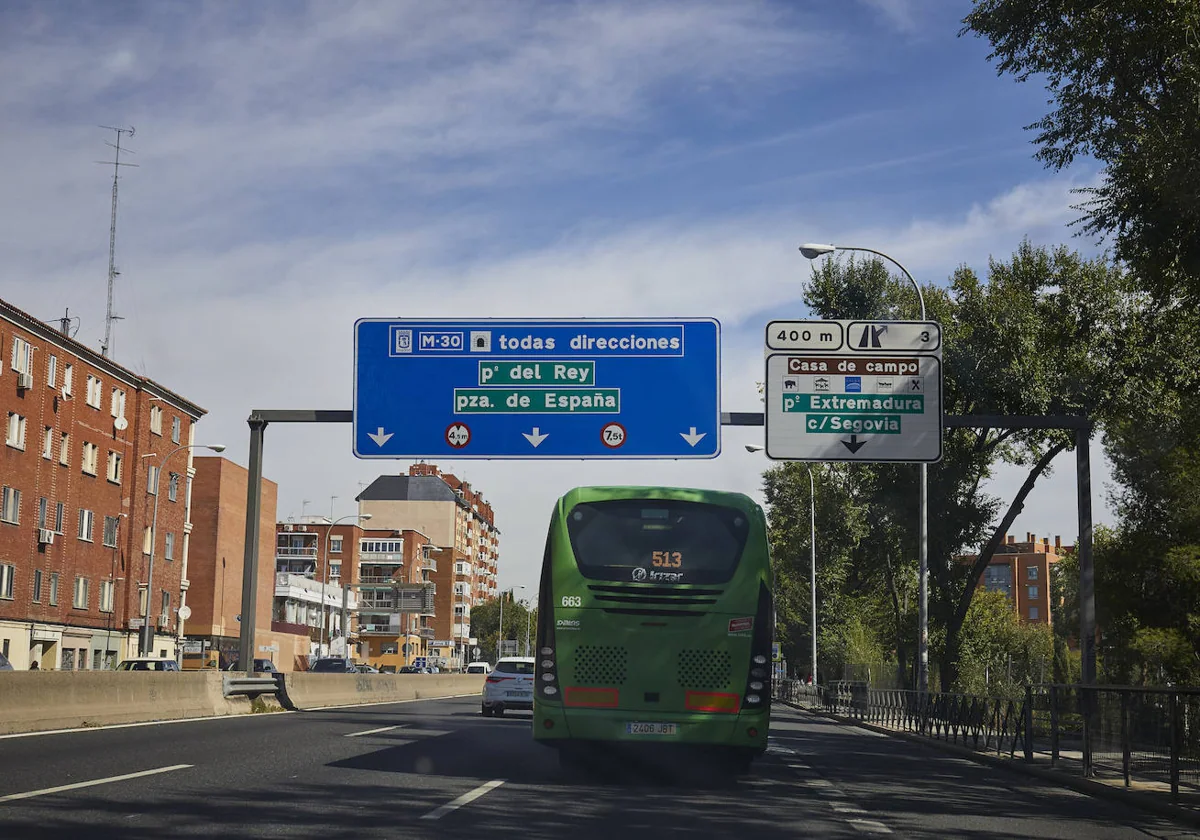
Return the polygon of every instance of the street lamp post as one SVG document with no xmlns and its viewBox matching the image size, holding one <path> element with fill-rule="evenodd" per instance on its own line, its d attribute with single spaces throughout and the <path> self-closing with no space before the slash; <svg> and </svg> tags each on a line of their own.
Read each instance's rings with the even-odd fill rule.
<svg viewBox="0 0 1200 840">
<path fill-rule="evenodd" d="M 499 624 L 497 644 L 497 661 L 501 658 L 501 654 L 500 650 L 503 642 L 503 605 L 504 603 L 503 596 L 506 592 L 513 593 L 516 588 L 526 589 L 525 585 L 519 585 L 503 590 L 499 593 L 500 603 Z"/>
<path fill-rule="evenodd" d="M 344 560 L 341 564 L 341 575 L 340 579 L 342 590 L 341 625 L 344 641 L 344 657 L 349 661 L 349 629 L 347 620 L 348 598 L 349 587 L 348 582 L 349 577 L 347 564 Z M 362 514 L 355 514 L 342 517 L 332 523 L 327 532 L 326 563 L 328 568 L 329 544 L 333 527 L 340 522 L 352 519 L 359 521 L 369 520 L 372 516 L 369 512 Z"/>
<path fill-rule="evenodd" d="M 927 463 L 921 462 L 920 467 L 920 502 L 918 548 L 919 552 L 919 622 L 918 645 L 918 672 L 917 687 L 920 692 L 928 691 L 928 476 Z M 915 289 L 920 303 L 920 316 L 922 321 L 926 321 L 926 309 L 922 291 L 910 272 L 896 259 L 882 252 L 864 247 L 807 243 L 799 247 L 802 255 L 811 260 L 838 251 L 856 251 L 870 253 L 889 261 L 898 267 Z"/>
<path fill-rule="evenodd" d="M 111 565 L 110 580 L 113 602 L 110 607 L 104 656 L 104 665 L 107 665 L 108 654 L 111 649 L 111 641 L 116 611 L 115 606 L 115 583 L 117 579 L 115 572 L 117 555 L 119 550 L 120 536 L 119 525 L 122 518 L 128 518 L 128 514 L 120 512 L 117 517 L 117 521 L 114 536 L 114 542 Z M 126 598 L 128 593 L 126 587 Z"/>
<path fill-rule="evenodd" d="M 810 589 L 811 643 L 810 652 L 811 672 L 813 685 L 817 685 L 817 620 L 816 587 L 815 512 L 815 486 L 814 475 L 810 466 L 805 464 L 810 482 L 810 550 L 811 554 L 810 573 Z M 745 445 L 746 450 L 750 453 L 764 451 L 763 445 Z"/>
<path fill-rule="evenodd" d="M 177 447 L 163 457 L 155 473 L 155 499 L 152 522 L 148 571 L 146 589 L 147 594 L 143 610 L 143 624 L 139 638 L 139 655 L 148 656 L 153 646 L 154 631 L 150 619 L 150 611 L 155 553 L 157 538 L 157 521 L 160 493 L 161 472 L 170 458 L 177 453 L 186 449 L 203 448 L 219 453 L 224 451 L 225 446 L 220 444 L 211 445 L 185 444 Z"/>
</svg>

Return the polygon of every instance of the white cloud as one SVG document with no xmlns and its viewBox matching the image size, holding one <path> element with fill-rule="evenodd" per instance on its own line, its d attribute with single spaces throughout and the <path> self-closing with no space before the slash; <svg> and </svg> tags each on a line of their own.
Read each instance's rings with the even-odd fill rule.
<svg viewBox="0 0 1200 840">
<path fill-rule="evenodd" d="M 146 4 L 132 23 L 80 18 L 68 26 L 37 8 L 0 41 L 0 107 L 20 130 L 0 133 L 0 154 L 17 161 L 0 199 L 0 284 L 4 298 L 48 321 L 68 305 L 85 319 L 79 338 L 96 346 L 102 334 L 110 169 L 94 165 L 103 136 L 91 123 L 134 123 L 138 168 L 124 174 L 119 233 L 115 358 L 209 408 L 197 439 L 228 444 L 227 456 L 244 463 L 251 408 L 350 408 L 353 322 L 364 316 L 456 317 L 717 316 L 724 324 L 723 408 L 758 411 L 762 325 L 769 317 L 802 317 L 801 290 L 810 270 L 795 250 L 802 238 L 866 244 L 894 253 L 922 278 L 944 278 L 960 261 L 982 266 L 990 253 L 1009 253 L 1023 235 L 1047 242 L 1063 240 L 1071 180 L 1057 177 L 1021 185 L 980 204 L 901 224 L 879 224 L 870 206 L 844 207 L 814 192 L 801 211 L 754 208 L 632 222 L 611 206 L 567 217 L 536 246 L 506 238 L 524 221 L 517 192 L 540 186 L 535 202 L 646 166 L 647 156 L 627 161 L 627 149 L 665 121 L 664 107 L 695 99 L 724 124 L 738 121 L 743 97 L 816 84 L 846 56 L 847 36 L 796 16 L 790 5 L 714 2 L 678 4 L 441 4 L 435 16 L 421 3 L 242 5 L 234 22 L 227 6 L 202 6 L 180 26 L 180 7 Z M 731 488 L 757 494 L 766 460 L 741 448 L 761 441 L 761 429 L 726 429 L 719 459 L 687 462 L 442 463 L 471 481 L 494 503 L 502 532 L 502 583 L 532 586 L 553 498 L 578 483 L 644 482 Z M 280 484 L 280 516 L 300 513 L 302 500 L 338 496 L 338 513 L 349 512 L 358 483 L 406 466 L 353 460 L 348 427 L 274 426 L 267 430 L 265 473 Z M 810 132 L 861 129 L 861 114 L 828 123 L 745 138 L 679 141 L 696 159 Z M 502 186 L 508 202 L 487 197 Z"/>
</svg>

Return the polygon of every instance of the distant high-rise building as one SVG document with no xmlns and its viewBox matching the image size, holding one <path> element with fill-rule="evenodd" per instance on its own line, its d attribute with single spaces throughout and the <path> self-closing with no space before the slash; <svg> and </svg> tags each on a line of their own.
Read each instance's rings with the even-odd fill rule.
<svg viewBox="0 0 1200 840">
<path fill-rule="evenodd" d="M 998 546 L 994 555 L 977 584 L 978 588 L 1005 593 L 1017 614 L 1023 622 L 1052 624 L 1053 605 L 1050 596 L 1051 570 L 1064 553 L 1073 552 L 1074 546 L 1063 546 L 1060 537 L 1056 537 L 1052 546 L 1048 537 L 1039 539 L 1032 534 L 1027 533 L 1025 542 L 1018 543 L 1012 535 L 1006 535 L 1005 541 Z M 961 559 L 965 562 L 973 562 L 978 555 L 966 555 Z"/>
</svg>

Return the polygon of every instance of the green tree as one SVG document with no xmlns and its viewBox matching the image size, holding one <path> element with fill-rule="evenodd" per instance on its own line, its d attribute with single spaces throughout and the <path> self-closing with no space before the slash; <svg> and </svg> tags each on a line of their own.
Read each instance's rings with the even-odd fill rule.
<svg viewBox="0 0 1200 840">
<path fill-rule="evenodd" d="M 991 260 L 986 283 L 967 267 L 954 272 L 949 288 L 923 286 L 929 316 L 943 325 L 944 361 L 944 411 L 953 414 L 1034 415 L 1085 415 L 1102 422 L 1127 401 L 1144 358 L 1141 312 L 1144 303 L 1128 274 L 1103 259 L 1086 260 L 1065 248 L 1036 248 L 1025 241 L 1008 261 Z M 947 432 L 942 462 L 930 467 L 929 567 L 931 620 L 942 628 L 941 685 L 949 687 L 956 683 L 961 631 L 975 593 L 975 585 L 1039 479 L 1048 472 L 1056 456 L 1073 445 L 1071 434 L 1054 430 L 989 429 Z M 805 298 L 815 315 L 824 318 L 888 318 L 914 314 L 915 293 L 888 273 L 880 261 L 826 261 L 816 271 Z M 897 529 L 916 529 L 916 467 L 875 465 L 874 491 L 869 494 L 873 511 Z M 994 499 L 980 489 L 999 460 L 1025 468 L 1027 477 L 1012 500 Z M 975 546 L 981 546 L 973 564 L 956 559 Z"/>
<path fill-rule="evenodd" d="M 1193 300 L 1200 298 L 1200 30 L 1200 5 L 1193 0 L 1105 0 L 976 0 L 959 35 L 970 32 L 989 40 L 998 72 L 1011 74 L 1018 80 L 1043 79 L 1050 92 L 1051 112 L 1027 128 L 1036 130 L 1037 158 L 1053 169 L 1061 170 L 1085 155 L 1103 164 L 1102 185 L 1084 191 L 1082 230 L 1093 235 L 1114 237 L 1117 256 L 1139 271 L 1139 280 L 1163 302 L 1181 293 Z"/>
<path fill-rule="evenodd" d="M 482 659 L 492 662 L 496 662 L 500 627 L 500 604 L 503 597 L 504 638 L 518 641 L 518 654 L 524 654 L 527 626 L 530 650 L 532 651 L 537 627 L 537 609 L 532 605 L 514 598 L 511 591 L 507 591 L 498 596 L 472 608 L 470 616 L 471 636 L 478 639 Z"/>
</svg>

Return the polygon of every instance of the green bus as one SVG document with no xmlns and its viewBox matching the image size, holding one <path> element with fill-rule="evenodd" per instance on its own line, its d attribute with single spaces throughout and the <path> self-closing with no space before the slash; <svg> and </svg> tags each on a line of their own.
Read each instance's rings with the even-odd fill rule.
<svg viewBox="0 0 1200 840">
<path fill-rule="evenodd" d="M 771 568 L 764 512 L 751 498 L 739 493 L 661 487 L 587 487 L 571 490 L 556 502 L 548 532 L 540 584 L 535 673 L 534 739 L 556 748 L 568 762 L 584 744 L 671 743 L 717 748 L 735 769 L 743 770 L 766 749 L 769 724 L 771 659 L 774 621 Z"/>
</svg>

